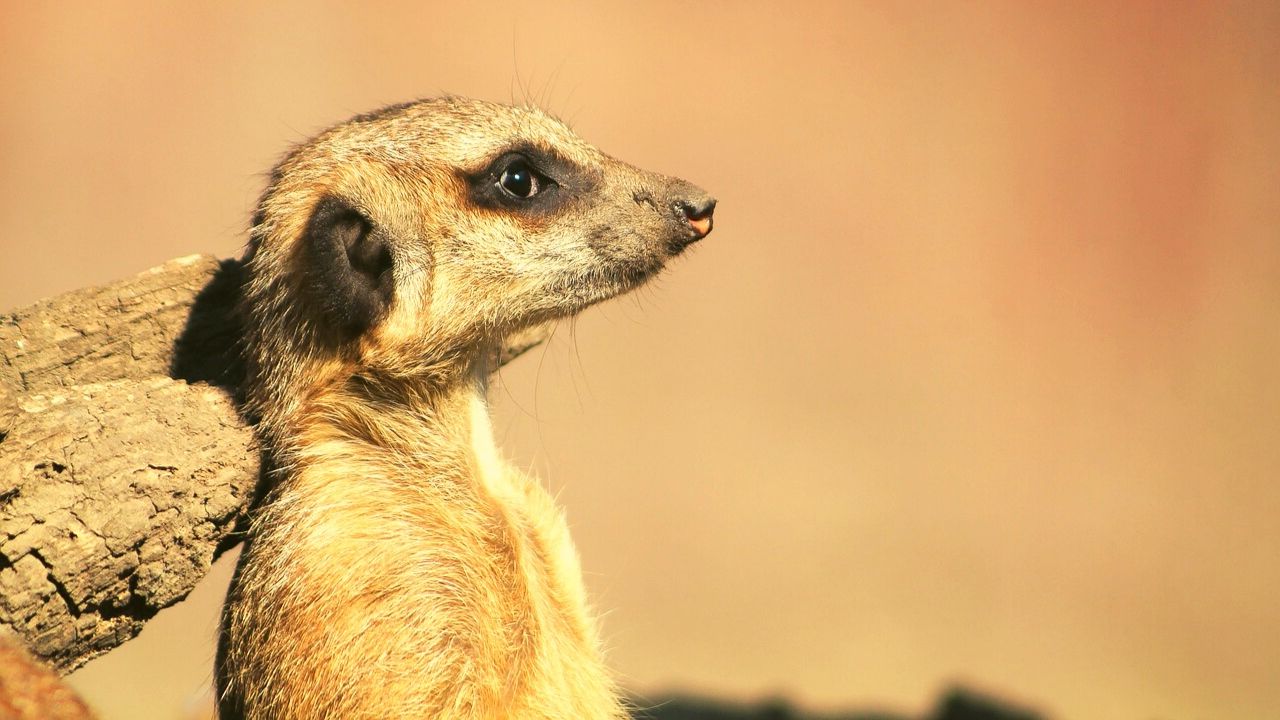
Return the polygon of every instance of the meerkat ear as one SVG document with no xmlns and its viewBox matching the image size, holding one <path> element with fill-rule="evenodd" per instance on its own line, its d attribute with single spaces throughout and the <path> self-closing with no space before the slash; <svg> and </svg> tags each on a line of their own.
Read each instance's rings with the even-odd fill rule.
<svg viewBox="0 0 1280 720">
<path fill-rule="evenodd" d="M 393 290 L 392 255 L 385 234 L 353 205 L 337 197 L 327 196 L 318 203 L 308 222 L 301 249 L 306 260 L 305 285 L 311 300 L 335 329 L 352 336 L 361 334 L 384 316 L 391 303 Z"/>
</svg>

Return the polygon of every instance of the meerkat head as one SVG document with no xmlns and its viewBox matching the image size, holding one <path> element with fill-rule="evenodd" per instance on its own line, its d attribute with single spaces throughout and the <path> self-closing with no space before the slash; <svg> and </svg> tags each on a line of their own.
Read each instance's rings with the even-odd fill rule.
<svg viewBox="0 0 1280 720">
<path fill-rule="evenodd" d="M 711 231 L 715 199 L 688 182 L 637 169 L 606 155 L 576 136 L 568 127 L 538 110 L 446 97 L 400 105 L 351 119 L 299 146 L 276 167 L 256 214 L 248 252 L 246 299 L 251 390 L 268 376 L 289 377 L 304 363 L 352 363 L 367 371 L 409 376 L 483 352 L 520 328 L 573 314 L 591 304 L 630 290 L 658 273 L 667 261 Z"/>
</svg>

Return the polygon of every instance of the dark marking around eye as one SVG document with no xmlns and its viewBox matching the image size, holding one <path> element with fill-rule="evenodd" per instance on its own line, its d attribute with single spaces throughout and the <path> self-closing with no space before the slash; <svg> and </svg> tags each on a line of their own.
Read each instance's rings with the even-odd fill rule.
<svg viewBox="0 0 1280 720">
<path fill-rule="evenodd" d="M 518 144 L 497 155 L 479 170 L 465 175 L 469 201 L 476 206 L 525 216 L 546 216 L 559 211 L 565 204 L 594 190 L 595 182 L 577 165 L 552 150 L 529 144 Z"/>
</svg>

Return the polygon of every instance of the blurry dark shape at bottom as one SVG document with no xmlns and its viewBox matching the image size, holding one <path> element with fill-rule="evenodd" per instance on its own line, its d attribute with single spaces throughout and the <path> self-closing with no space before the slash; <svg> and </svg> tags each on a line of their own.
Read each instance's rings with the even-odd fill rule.
<svg viewBox="0 0 1280 720">
<path fill-rule="evenodd" d="M 956 688 L 945 693 L 930 713 L 920 717 L 881 711 L 852 711 L 832 713 L 810 713 L 794 708 L 785 700 L 773 699 L 754 704 L 737 704 L 684 696 L 673 696 L 659 701 L 635 702 L 639 709 L 632 712 L 636 720 L 1047 720 L 1047 715 L 987 695 L 963 688 Z"/>
<path fill-rule="evenodd" d="M 1047 720 L 1047 716 L 1039 712 L 1013 705 L 1008 702 L 961 688 L 952 690 L 943 696 L 933 714 L 929 715 L 927 720 Z"/>
</svg>

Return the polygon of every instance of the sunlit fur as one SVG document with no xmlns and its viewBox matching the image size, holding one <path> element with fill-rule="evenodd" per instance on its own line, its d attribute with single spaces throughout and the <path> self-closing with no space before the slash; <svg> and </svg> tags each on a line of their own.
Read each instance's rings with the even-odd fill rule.
<svg viewBox="0 0 1280 720">
<path fill-rule="evenodd" d="M 68 684 L 61 680 L 56 671 L 32 657 L 24 648 L 19 638 L 10 635 L 7 630 L 0 630 L 0 720 L 94 720 L 94 715 Z"/>
<path fill-rule="evenodd" d="M 686 230 L 670 211 L 669 198 L 702 192 L 684 182 L 637 170 L 598 152 L 557 121 L 536 110 L 449 98 L 398 106 L 339 125 L 295 149 L 275 170 L 251 232 L 245 305 L 249 408 L 258 418 L 269 457 L 269 490 L 256 513 L 224 613 L 217 670 L 223 718 L 613 718 L 626 716 L 610 675 L 602 663 L 595 621 L 588 609 L 578 562 L 561 513 L 541 485 L 505 463 L 494 444 L 484 396 L 494 354 L 504 336 L 531 325 L 566 316 L 645 281 L 675 252 L 669 238 Z M 313 208 L 326 195 L 343 197 L 388 233 L 394 263 L 394 299 L 384 317 L 354 338 L 326 326 L 305 298 L 298 246 Z M 478 207 L 468 201 L 465 179 L 515 142 L 553 149 L 581 171 L 579 192 L 556 213 L 538 216 Z"/>
</svg>

